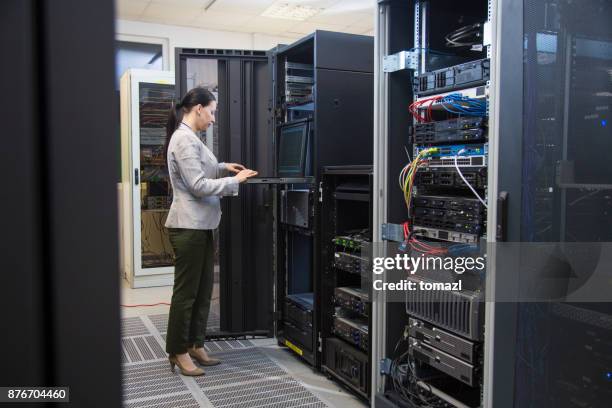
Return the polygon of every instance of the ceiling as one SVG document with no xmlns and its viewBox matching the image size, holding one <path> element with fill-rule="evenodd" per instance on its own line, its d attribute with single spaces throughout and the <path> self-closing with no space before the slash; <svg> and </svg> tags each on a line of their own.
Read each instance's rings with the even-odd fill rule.
<svg viewBox="0 0 612 408">
<path fill-rule="evenodd" d="M 212 0 L 116 0 L 117 18 L 121 19 L 193 27 L 205 29 L 265 34 L 296 38 L 301 37 L 318 29 L 363 34 L 371 34 L 373 30 L 375 0 L 216 0 L 206 11 L 205 8 Z M 315 15 L 303 21 L 265 17 L 261 15 L 269 6 L 288 3 L 323 9 Z"/>
</svg>

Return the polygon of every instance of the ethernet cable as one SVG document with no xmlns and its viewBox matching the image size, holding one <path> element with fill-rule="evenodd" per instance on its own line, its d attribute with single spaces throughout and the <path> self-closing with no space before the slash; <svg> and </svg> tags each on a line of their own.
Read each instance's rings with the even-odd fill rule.
<svg viewBox="0 0 612 408">
<path fill-rule="evenodd" d="M 458 167 L 457 157 L 462 154 L 465 153 L 465 149 L 461 149 L 454 158 L 454 164 L 457 171 L 459 175 L 463 181 L 483 205 L 484 207 L 488 209 L 488 206 L 484 199 L 478 194 L 471 184 L 467 181 L 462 172 L 459 166 Z"/>
</svg>

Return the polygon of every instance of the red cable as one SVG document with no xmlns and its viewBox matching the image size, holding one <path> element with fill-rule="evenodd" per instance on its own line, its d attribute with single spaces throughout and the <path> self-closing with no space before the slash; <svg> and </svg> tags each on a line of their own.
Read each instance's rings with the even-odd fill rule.
<svg viewBox="0 0 612 408">
<path fill-rule="evenodd" d="M 129 307 L 127 308 L 136 307 L 149 307 L 161 305 L 165 305 L 170 306 L 170 303 L 164 302 L 158 302 L 160 303 L 150 304 L 145 304 L 127 305 L 120 305 L 123 307 Z"/>
</svg>

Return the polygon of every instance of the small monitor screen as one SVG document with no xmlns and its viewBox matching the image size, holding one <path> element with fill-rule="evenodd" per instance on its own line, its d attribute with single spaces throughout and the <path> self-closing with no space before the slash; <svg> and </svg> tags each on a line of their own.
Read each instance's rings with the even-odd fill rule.
<svg viewBox="0 0 612 408">
<path fill-rule="evenodd" d="M 299 124 L 286 126 L 281 128 L 279 140 L 279 153 L 278 170 L 279 176 L 303 176 L 304 172 L 307 144 L 307 123 L 301 123 Z"/>
</svg>

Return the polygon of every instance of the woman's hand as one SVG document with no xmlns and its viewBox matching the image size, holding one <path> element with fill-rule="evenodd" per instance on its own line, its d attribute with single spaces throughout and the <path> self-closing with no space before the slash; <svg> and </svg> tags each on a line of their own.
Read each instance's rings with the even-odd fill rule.
<svg viewBox="0 0 612 408">
<path fill-rule="evenodd" d="M 243 165 L 235 163 L 226 163 L 225 166 L 227 170 L 234 173 L 238 173 L 241 171 L 246 170 L 246 169 Z"/>
<path fill-rule="evenodd" d="M 244 169 L 244 170 L 239 171 L 234 177 L 238 179 L 239 183 L 242 183 L 248 179 L 248 178 L 256 176 L 259 172 L 252 170 L 248 169 Z"/>
</svg>

